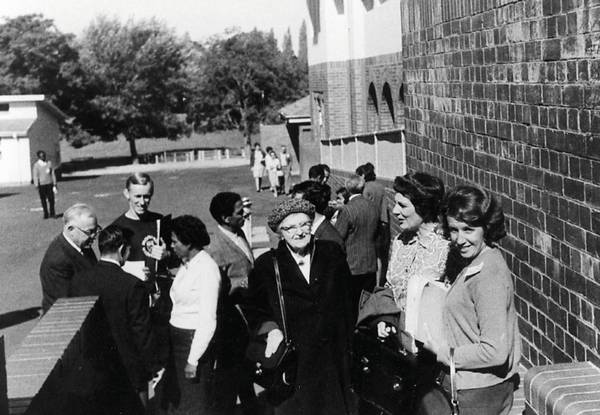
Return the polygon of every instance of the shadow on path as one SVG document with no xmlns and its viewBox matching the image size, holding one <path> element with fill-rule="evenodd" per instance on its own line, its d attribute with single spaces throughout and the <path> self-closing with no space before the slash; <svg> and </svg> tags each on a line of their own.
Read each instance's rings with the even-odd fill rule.
<svg viewBox="0 0 600 415">
<path fill-rule="evenodd" d="M 12 192 L 14 193 L 0 193 L 0 199 L 3 198 L 9 197 L 15 195 L 19 194 L 20 193 Z"/>
<path fill-rule="evenodd" d="M 88 175 L 72 176 L 68 176 L 62 175 L 59 181 L 60 182 L 67 182 L 81 180 L 91 179 L 95 179 L 99 177 L 99 175 Z"/>
<path fill-rule="evenodd" d="M 41 313 L 41 307 L 31 307 L 26 309 L 21 310 L 13 311 L 0 315 L 0 329 L 2 329 L 23 323 L 25 322 L 39 317 Z"/>
</svg>

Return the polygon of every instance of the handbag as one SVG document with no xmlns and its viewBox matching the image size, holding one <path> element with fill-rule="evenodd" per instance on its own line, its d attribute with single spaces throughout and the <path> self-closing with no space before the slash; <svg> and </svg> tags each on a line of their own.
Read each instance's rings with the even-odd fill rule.
<svg viewBox="0 0 600 415">
<path fill-rule="evenodd" d="M 450 387 L 450 391 L 447 391 L 443 384 L 443 379 L 445 376 L 445 372 L 441 372 L 434 384 L 425 392 L 420 400 L 418 410 L 415 412 L 419 415 L 459 415 L 459 405 L 457 388 L 456 383 L 456 372 L 454 360 L 454 348 L 450 348 L 450 365 L 449 369 Z"/>
<path fill-rule="evenodd" d="M 436 365 L 435 356 L 425 350 L 421 350 L 417 353 L 413 353 L 402 345 L 402 331 L 396 336 L 390 336 L 385 339 L 378 338 L 376 332 L 373 328 L 361 326 L 355 330 L 353 338 L 352 365 L 351 375 L 352 389 L 362 399 L 386 414 L 393 415 L 404 413 L 413 413 L 420 392 L 424 386 L 432 384 L 436 373 Z"/>
<path fill-rule="evenodd" d="M 284 338 L 275 353 L 269 357 L 265 357 L 265 350 L 267 342 L 267 334 L 256 336 L 250 340 L 246 353 L 246 357 L 251 365 L 251 374 L 254 382 L 264 388 L 267 400 L 272 405 L 276 406 L 288 399 L 294 393 L 298 359 L 296 349 L 288 334 L 285 305 L 278 262 L 274 251 L 272 251 L 273 262 Z"/>
</svg>

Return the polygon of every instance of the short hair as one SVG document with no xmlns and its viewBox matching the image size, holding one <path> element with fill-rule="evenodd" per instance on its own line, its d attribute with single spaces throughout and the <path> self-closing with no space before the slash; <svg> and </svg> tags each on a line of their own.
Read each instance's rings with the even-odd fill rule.
<svg viewBox="0 0 600 415">
<path fill-rule="evenodd" d="M 455 188 L 446 195 L 443 208 L 443 222 L 444 230 L 449 233 L 447 217 L 451 217 L 475 227 L 483 227 L 484 231 L 484 240 L 489 244 L 495 243 L 506 235 L 505 219 L 501 205 L 493 195 L 488 191 L 482 188 L 470 185 L 462 185 Z"/>
<path fill-rule="evenodd" d="M 322 165 L 318 164 L 310 167 L 308 171 L 308 175 L 309 179 L 315 179 L 322 180 L 324 176 L 324 169 Z"/>
<path fill-rule="evenodd" d="M 424 172 L 417 172 L 413 173 L 409 173 L 403 176 L 396 176 L 393 187 L 396 192 L 401 194 L 412 202 L 417 213 L 427 223 L 439 221 L 440 212 L 445 192 L 445 188 L 442 180 L 437 177 Z"/>
<path fill-rule="evenodd" d="M 113 253 L 117 252 L 120 246 L 125 245 L 129 245 L 129 242 L 132 232 L 126 229 L 123 229 L 116 225 L 109 225 L 109 226 L 101 230 L 98 236 L 98 246 L 101 254 L 106 254 Z"/>
<path fill-rule="evenodd" d="M 364 178 L 358 175 L 354 174 L 347 178 L 345 182 L 345 186 L 348 191 L 351 195 L 356 194 L 360 194 L 364 191 L 365 182 Z"/>
<path fill-rule="evenodd" d="M 63 221 L 65 225 L 69 224 L 75 220 L 83 216 L 96 217 L 94 209 L 90 206 L 86 204 L 82 203 L 76 203 L 64 211 L 63 216 Z"/>
<path fill-rule="evenodd" d="M 171 222 L 171 230 L 177 237 L 180 242 L 186 245 L 190 245 L 194 248 L 201 249 L 210 243 L 210 239 L 205 224 L 197 217 L 190 215 L 184 215 L 174 218 Z"/>
<path fill-rule="evenodd" d="M 376 179 L 376 175 L 375 173 L 373 164 L 369 163 L 364 164 L 357 167 L 357 168 L 355 172 L 356 174 L 364 177 L 365 181 L 366 182 L 375 181 Z"/>
<path fill-rule="evenodd" d="M 210 205 L 209 210 L 212 216 L 219 224 L 223 224 L 223 217 L 227 217 L 232 215 L 234 210 L 235 205 L 237 202 L 243 200 L 239 194 L 231 192 L 220 192 L 215 195 L 212 199 Z"/>
<path fill-rule="evenodd" d="M 346 187 L 341 186 L 343 187 L 339 187 L 336 191 L 336 195 L 337 195 L 341 194 L 344 200 L 344 203 L 347 203 L 350 196 L 350 194 L 346 188 Z"/>
<path fill-rule="evenodd" d="M 267 147 L 266 147 L 265 151 L 268 153 L 274 149 L 270 146 L 269 146 Z"/>
<path fill-rule="evenodd" d="M 43 154 L 44 155 L 46 155 L 46 152 L 42 150 L 38 150 L 36 154 L 38 158 Z"/>
<path fill-rule="evenodd" d="M 325 172 L 325 171 L 330 173 L 331 171 L 330 167 L 326 164 L 320 164 L 320 165 L 322 168 L 324 172 Z"/>
<path fill-rule="evenodd" d="M 331 189 L 329 185 L 310 180 L 308 180 L 297 184 L 293 187 L 291 192 L 294 194 L 301 194 L 303 199 L 308 201 L 314 205 L 316 213 L 324 214 L 325 209 L 328 207 L 331 196 Z"/>
<path fill-rule="evenodd" d="M 137 172 L 127 177 L 125 185 L 126 189 L 129 189 L 131 185 L 145 185 L 149 184 L 152 193 L 154 189 L 154 184 L 150 176 L 146 173 Z"/>
</svg>

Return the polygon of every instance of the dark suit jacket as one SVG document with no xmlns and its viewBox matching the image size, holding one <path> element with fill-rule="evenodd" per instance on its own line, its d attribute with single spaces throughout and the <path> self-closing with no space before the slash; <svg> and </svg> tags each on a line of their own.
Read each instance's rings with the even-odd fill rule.
<svg viewBox="0 0 600 415">
<path fill-rule="evenodd" d="M 379 211 L 376 206 L 362 195 L 355 196 L 345 205 L 340 210 L 335 226 L 345 243 L 348 262 L 352 275 L 358 275 L 376 272 L 377 266 L 376 248 L 379 220 Z"/>
<path fill-rule="evenodd" d="M 305 279 L 283 240 L 275 251 L 278 260 L 285 303 L 289 335 L 296 346 L 298 355 L 297 386 L 293 397 L 278 407 L 278 413 L 314 414 L 321 413 L 334 414 L 347 414 L 347 402 L 339 391 L 349 392 L 348 362 L 352 329 L 349 289 L 350 274 L 343 252 L 334 242 L 315 239 L 310 272 L 309 283 Z M 249 278 L 249 301 L 245 310 L 251 329 L 258 333 L 266 333 L 274 328 L 282 327 L 272 256 L 272 250 L 258 257 Z"/>
<path fill-rule="evenodd" d="M 58 298 L 74 296 L 72 292 L 72 280 L 74 275 L 80 271 L 91 268 L 97 261 L 96 257 L 93 251 L 89 248 L 83 250 L 83 255 L 76 250 L 65 238 L 61 232 L 50 244 L 43 258 L 40 268 L 40 276 L 43 294 L 42 305 L 44 314 Z"/>
<path fill-rule="evenodd" d="M 99 295 L 109 328 L 122 363 L 134 388 L 144 391 L 154 369 L 155 357 L 155 339 L 151 323 L 148 294 L 143 282 L 134 276 L 125 272 L 115 264 L 100 260 L 93 268 L 80 272 L 77 277 L 81 281 L 87 283 L 89 294 Z"/>
<path fill-rule="evenodd" d="M 231 283 L 231 293 L 235 298 L 235 303 L 240 302 L 239 295 L 243 295 L 246 290 L 248 282 L 248 276 L 253 267 L 253 264 L 243 251 L 226 235 L 218 228 L 210 237 L 211 241 L 209 245 L 205 248 L 206 252 L 213 258 L 220 268 L 222 276 L 227 276 Z"/>
<path fill-rule="evenodd" d="M 335 242 L 345 253 L 345 246 L 344 242 L 336 228 L 329 222 L 326 218 L 316 229 L 314 235 L 315 239 L 320 240 L 325 240 Z"/>
</svg>

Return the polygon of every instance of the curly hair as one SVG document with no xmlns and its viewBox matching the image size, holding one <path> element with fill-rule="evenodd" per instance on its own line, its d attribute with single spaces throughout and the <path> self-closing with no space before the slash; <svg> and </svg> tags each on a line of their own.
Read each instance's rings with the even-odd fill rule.
<svg viewBox="0 0 600 415">
<path fill-rule="evenodd" d="M 448 233 L 448 223 L 447 218 L 450 217 L 474 227 L 482 227 L 484 230 L 484 239 L 488 244 L 492 244 L 498 241 L 506 235 L 505 219 L 501 204 L 497 200 L 489 191 L 479 187 L 468 185 L 462 185 L 456 187 L 446 195 L 442 212 L 444 230 Z"/>
<path fill-rule="evenodd" d="M 189 215 L 183 215 L 173 219 L 171 222 L 171 230 L 176 236 L 179 241 L 185 245 L 190 245 L 194 248 L 201 249 L 210 243 L 210 238 L 205 225 L 199 218 Z"/>
<path fill-rule="evenodd" d="M 445 189 L 442 180 L 437 177 L 424 172 L 416 172 L 414 173 L 409 173 L 403 176 L 398 176 L 395 178 L 393 188 L 398 193 L 409 199 L 414 206 L 416 211 L 425 223 L 438 221 L 444 197 Z"/>
</svg>

